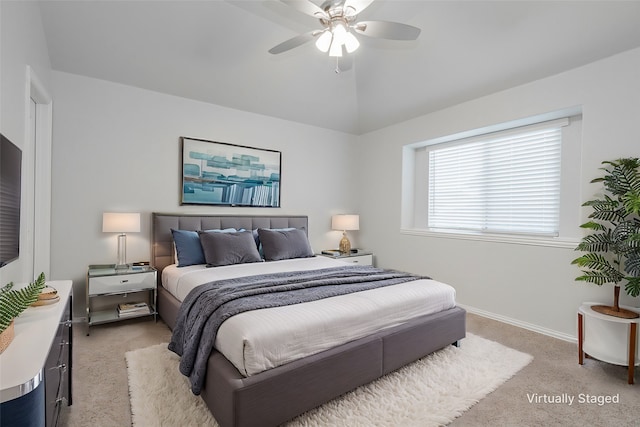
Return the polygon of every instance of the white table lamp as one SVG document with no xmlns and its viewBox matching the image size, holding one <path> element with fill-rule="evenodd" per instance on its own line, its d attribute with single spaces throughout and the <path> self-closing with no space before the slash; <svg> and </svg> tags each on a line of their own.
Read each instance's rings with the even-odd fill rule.
<svg viewBox="0 0 640 427">
<path fill-rule="evenodd" d="M 126 233 L 131 232 L 140 232 L 140 213 L 103 213 L 103 232 L 111 232 L 120 233 L 118 236 L 118 260 L 116 265 L 116 269 L 128 268 L 128 265 L 126 261 Z"/>
<path fill-rule="evenodd" d="M 359 230 L 359 215 L 332 215 L 332 230 L 339 230 L 343 231 L 343 236 L 340 242 L 339 247 L 339 251 L 343 254 L 347 254 L 351 252 L 351 244 L 347 236 L 346 231 L 353 230 Z"/>
</svg>

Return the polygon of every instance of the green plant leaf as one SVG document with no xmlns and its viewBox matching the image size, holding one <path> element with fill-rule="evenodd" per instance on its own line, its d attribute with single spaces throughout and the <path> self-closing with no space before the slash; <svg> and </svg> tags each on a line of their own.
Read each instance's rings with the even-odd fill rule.
<svg viewBox="0 0 640 427">
<path fill-rule="evenodd" d="M 599 285 L 606 283 L 619 283 L 625 276 L 617 270 L 605 257 L 599 254 L 592 253 L 588 253 L 572 261 L 572 263 L 588 270 L 583 270 L 583 275 L 575 279 L 595 283 Z"/>
<path fill-rule="evenodd" d="M 592 234 L 584 237 L 581 241 L 576 248 L 576 250 L 587 252 L 608 252 L 610 248 L 614 243 L 611 237 L 611 233 L 608 229 L 607 232 L 603 233 Z"/>
<path fill-rule="evenodd" d="M 640 232 L 637 232 L 629 236 L 626 242 L 628 246 L 629 247 L 635 249 L 640 249 Z"/>
<path fill-rule="evenodd" d="M 586 207 L 590 206 L 598 209 L 613 209 L 619 207 L 619 201 L 612 199 L 609 195 L 604 195 L 604 199 L 597 199 L 584 202 L 582 206 Z"/>
<path fill-rule="evenodd" d="M 36 301 L 40 292 L 45 287 L 45 276 L 42 272 L 34 282 L 20 289 L 13 289 L 13 283 L 4 286 L 0 295 L 0 332 L 4 331 L 9 325 L 12 320 L 26 309 L 30 305 Z"/>
<path fill-rule="evenodd" d="M 624 207 L 628 214 L 633 214 L 640 215 L 640 191 L 636 190 L 627 192 L 623 195 L 622 200 Z"/>
<path fill-rule="evenodd" d="M 612 263 L 602 255 L 595 253 L 589 253 L 584 255 L 573 260 L 572 263 L 582 268 L 586 268 L 599 271 L 606 273 L 610 275 L 614 275 L 617 273 L 617 269 L 610 264 Z"/>
<path fill-rule="evenodd" d="M 608 283 L 619 283 L 612 280 L 611 277 L 595 272 L 585 272 L 584 276 L 580 276 L 575 279 L 577 281 L 583 281 L 596 284 L 596 285 L 601 286 Z"/>
<path fill-rule="evenodd" d="M 629 295 L 633 297 L 637 297 L 640 293 L 640 277 L 629 277 L 627 278 L 628 282 L 625 285 L 625 290 Z"/>
<path fill-rule="evenodd" d="M 579 226 L 581 227 L 581 228 L 594 230 L 597 231 L 603 231 L 608 229 L 608 227 L 600 223 L 594 221 L 590 221 Z"/>
<path fill-rule="evenodd" d="M 613 252 L 617 254 L 627 254 L 636 251 L 635 247 L 639 242 L 635 240 L 635 237 L 638 233 L 638 226 L 632 221 L 621 221 L 614 229 L 611 234 L 611 239 L 614 246 Z"/>
<path fill-rule="evenodd" d="M 624 220 L 625 218 L 625 213 L 624 208 L 609 209 L 603 208 L 605 207 L 599 208 L 594 208 L 594 212 L 588 216 L 591 218 L 596 219 L 613 223 Z"/>
<path fill-rule="evenodd" d="M 588 216 L 591 218 L 614 223 L 624 220 L 626 213 L 620 201 L 613 199 L 607 195 L 605 195 L 604 199 L 598 199 L 585 202 L 583 206 L 593 208 L 593 212 Z"/>
<path fill-rule="evenodd" d="M 640 277 L 640 255 L 637 251 L 628 256 L 625 265 L 625 271 L 632 276 L 636 276 Z"/>
<path fill-rule="evenodd" d="M 609 163 L 613 168 L 607 168 L 609 173 L 604 177 L 604 184 L 606 189 L 613 194 L 620 197 L 630 190 L 640 190 L 639 186 L 640 184 L 638 177 L 638 158 L 628 158 L 626 159 L 620 159 L 614 162 Z"/>
</svg>

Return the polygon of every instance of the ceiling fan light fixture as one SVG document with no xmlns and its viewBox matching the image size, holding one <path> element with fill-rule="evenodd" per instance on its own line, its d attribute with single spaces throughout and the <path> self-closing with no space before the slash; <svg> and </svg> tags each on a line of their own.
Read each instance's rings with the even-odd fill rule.
<svg viewBox="0 0 640 427">
<path fill-rule="evenodd" d="M 325 31 L 316 41 L 316 46 L 320 51 L 324 53 L 328 52 L 331 45 L 332 40 L 333 36 L 331 32 L 329 31 Z"/>
<path fill-rule="evenodd" d="M 405 24 L 387 21 L 358 21 L 358 15 L 376 0 L 282 0 L 280 1 L 303 13 L 318 19 L 322 27 L 316 30 L 300 34 L 277 45 L 267 52 L 274 54 L 280 54 L 315 39 L 316 48 L 324 53 L 328 53 L 330 57 L 341 57 L 346 53 L 351 53 L 358 49 L 360 45 L 359 40 L 355 33 L 368 37 L 395 40 L 416 40 L 421 32 L 420 28 Z M 316 4 L 322 1 L 321 5 Z"/>
<path fill-rule="evenodd" d="M 334 34 L 333 40 L 331 44 L 331 46 L 329 50 L 329 56 L 332 57 L 342 57 L 342 43 L 338 43 Z"/>
<path fill-rule="evenodd" d="M 347 32 L 345 35 L 345 42 L 344 44 L 346 49 L 348 53 L 352 53 L 359 48 L 360 44 L 358 40 L 351 32 Z"/>
<path fill-rule="evenodd" d="M 333 36 L 333 43 L 338 43 L 341 47 L 345 42 L 345 40 L 347 32 L 344 25 L 342 23 L 338 23 L 333 26 L 332 30 Z"/>
</svg>

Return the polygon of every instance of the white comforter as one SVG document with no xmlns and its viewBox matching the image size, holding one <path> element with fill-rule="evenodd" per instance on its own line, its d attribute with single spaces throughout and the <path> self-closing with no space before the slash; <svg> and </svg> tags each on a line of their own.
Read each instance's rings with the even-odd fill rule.
<svg viewBox="0 0 640 427">
<path fill-rule="evenodd" d="M 422 279 L 401 284 L 289 306 L 256 310 L 239 314 L 225 321 L 218 331 L 215 346 L 246 377 L 303 357 L 308 356 L 365 336 L 380 330 L 402 324 L 411 318 L 448 309 L 455 306 L 455 291 L 451 286 L 432 280 Z M 201 265 L 178 268 L 174 265 L 164 268 L 162 275 L 162 286 L 182 302 L 190 290 L 199 285 L 216 280 L 284 271 L 310 270 L 344 265 L 342 261 L 320 256 L 317 257 L 207 268 Z"/>
</svg>

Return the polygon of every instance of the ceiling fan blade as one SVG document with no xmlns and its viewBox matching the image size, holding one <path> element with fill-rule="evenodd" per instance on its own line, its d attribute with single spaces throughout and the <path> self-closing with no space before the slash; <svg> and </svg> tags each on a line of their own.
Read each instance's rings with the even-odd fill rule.
<svg viewBox="0 0 640 427">
<path fill-rule="evenodd" d="M 361 21 L 352 26 L 356 32 L 367 36 L 395 40 L 416 40 L 421 31 L 419 28 L 405 24 L 385 21 Z"/>
<path fill-rule="evenodd" d="M 309 32 L 301 34 L 285 41 L 270 49 L 268 52 L 272 54 L 279 54 L 292 49 L 308 42 L 314 39 L 321 31 L 314 30 L 314 31 Z"/>
<path fill-rule="evenodd" d="M 329 18 L 325 11 L 315 4 L 307 0 L 280 0 L 285 4 L 292 7 L 301 12 L 319 19 L 322 18 L 327 19 Z"/>
<path fill-rule="evenodd" d="M 358 14 L 368 7 L 374 0 L 345 0 L 344 7 L 345 13 L 352 15 Z M 353 13 L 348 13 L 349 9 L 353 10 Z"/>
</svg>

